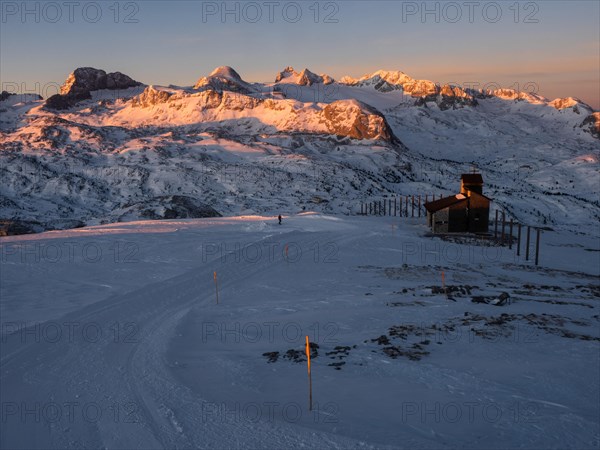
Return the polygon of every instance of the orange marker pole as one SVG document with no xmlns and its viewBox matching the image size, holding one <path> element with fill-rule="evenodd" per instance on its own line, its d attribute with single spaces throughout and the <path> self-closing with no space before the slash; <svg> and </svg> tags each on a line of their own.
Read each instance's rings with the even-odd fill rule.
<svg viewBox="0 0 600 450">
<path fill-rule="evenodd" d="M 309 411 L 312 411 L 312 387 L 311 368 L 310 351 L 309 338 L 310 337 L 306 336 L 306 344 L 307 366 L 308 370 L 309 388 Z"/>
<path fill-rule="evenodd" d="M 217 273 L 218 272 L 214 271 L 214 278 L 216 294 L 216 304 L 219 304 L 218 288 L 218 284 Z"/>
</svg>

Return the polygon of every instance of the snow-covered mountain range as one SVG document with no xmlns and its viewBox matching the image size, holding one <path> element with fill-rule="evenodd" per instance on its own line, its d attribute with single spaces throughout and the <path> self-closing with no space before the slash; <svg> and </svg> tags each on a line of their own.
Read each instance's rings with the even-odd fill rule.
<svg viewBox="0 0 600 450">
<path fill-rule="evenodd" d="M 11 233 L 149 218 L 204 217 L 218 215 L 287 212 L 310 209 L 331 213 L 356 213 L 362 201 L 399 195 L 455 193 L 460 174 L 476 166 L 485 176 L 485 193 L 494 199 L 496 206 L 524 223 L 571 229 L 597 225 L 599 214 L 600 113 L 576 98 L 551 99 L 505 88 L 491 91 L 466 89 L 415 79 L 400 71 L 380 71 L 358 78 L 344 77 L 337 81 L 325 74 L 318 75 L 306 69 L 298 72 L 289 66 L 275 76 L 273 83 L 253 83 L 245 80 L 231 67 L 220 67 L 191 86 L 147 86 L 119 72 L 111 73 L 91 68 L 78 68 L 68 77 L 59 94 L 46 99 L 33 95 L 12 95 L 3 92 L 0 98 L 0 219 Z"/>
</svg>

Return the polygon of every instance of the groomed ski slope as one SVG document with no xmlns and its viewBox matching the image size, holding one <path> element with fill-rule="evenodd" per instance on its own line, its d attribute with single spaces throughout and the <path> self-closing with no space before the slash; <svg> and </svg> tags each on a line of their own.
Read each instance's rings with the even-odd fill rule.
<svg viewBox="0 0 600 450">
<path fill-rule="evenodd" d="M 539 268 L 505 248 L 460 244 L 426 236 L 424 219 L 345 217 L 308 213 L 286 217 L 280 227 L 274 217 L 253 216 L 212 219 L 131 222 L 1 239 L 1 360 L 0 391 L 2 399 L 1 448 L 497 448 L 597 448 L 600 441 L 599 419 L 600 339 L 599 245 L 597 235 L 543 233 Z M 313 410 L 309 412 L 307 367 L 303 356 L 305 334 L 318 346 L 312 360 Z M 493 299 L 505 291 L 513 301 L 504 307 L 470 301 L 475 295 Z M 441 290 L 441 272 L 452 301 Z M 216 301 L 214 271 L 218 277 L 219 305 Z"/>
</svg>

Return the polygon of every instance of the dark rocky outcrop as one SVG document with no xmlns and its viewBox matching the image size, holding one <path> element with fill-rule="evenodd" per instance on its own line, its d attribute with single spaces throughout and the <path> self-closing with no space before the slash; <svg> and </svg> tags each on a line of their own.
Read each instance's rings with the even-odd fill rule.
<svg viewBox="0 0 600 450">
<path fill-rule="evenodd" d="M 14 93 L 10 93 L 6 91 L 2 91 L 0 94 L 0 101 L 2 101 L 7 100 L 10 96 L 15 95 Z"/>
<path fill-rule="evenodd" d="M 133 204 L 126 205 L 124 214 L 121 215 L 121 220 L 125 221 L 137 218 L 149 219 L 153 220 L 170 219 L 202 218 L 219 217 L 223 216 L 213 208 L 197 199 L 188 196 L 176 195 L 170 195 L 168 196 L 161 196 Z"/>
<path fill-rule="evenodd" d="M 121 90 L 142 85 L 143 84 L 119 72 L 107 73 L 103 70 L 87 67 L 77 69 L 71 73 L 61 88 L 61 93 L 54 95 L 47 99 L 46 104 L 47 108 L 58 110 L 62 110 L 70 108 L 76 105 L 79 101 L 90 99 L 92 91 L 107 89 L 112 90 Z"/>
<path fill-rule="evenodd" d="M 600 112 L 595 112 L 590 115 L 582 122 L 581 127 L 584 131 L 590 133 L 594 138 L 600 139 Z"/>
<path fill-rule="evenodd" d="M 121 89 L 125 89 L 141 85 L 141 83 L 130 78 L 130 77 L 119 72 L 107 73 L 103 70 L 87 67 L 77 69 L 71 73 L 61 88 L 61 95 L 72 95 L 76 96 L 83 95 L 92 91 L 106 89 L 114 90 Z"/>
<path fill-rule="evenodd" d="M 10 236 L 15 235 L 30 234 L 40 232 L 46 229 L 41 223 L 33 221 L 25 221 L 17 219 L 0 219 L 0 236 Z"/>
</svg>

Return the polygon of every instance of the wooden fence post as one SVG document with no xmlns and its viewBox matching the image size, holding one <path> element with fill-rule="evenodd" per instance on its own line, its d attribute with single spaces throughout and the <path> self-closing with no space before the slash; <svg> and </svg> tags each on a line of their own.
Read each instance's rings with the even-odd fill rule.
<svg viewBox="0 0 600 450">
<path fill-rule="evenodd" d="M 509 234 L 509 249 L 512 249 L 513 230 L 513 218 L 510 219 Z"/>
<path fill-rule="evenodd" d="M 421 195 L 419 195 L 418 198 L 418 216 L 420 219 L 421 215 Z"/>
<path fill-rule="evenodd" d="M 498 232 L 498 210 L 496 209 L 495 213 L 495 217 L 494 234 L 494 238 L 497 242 Z"/>
<path fill-rule="evenodd" d="M 539 263 L 539 251 L 540 239 L 540 235 L 541 231 L 540 228 L 537 228 L 536 240 L 536 244 L 535 263 L 536 267 Z"/>
<path fill-rule="evenodd" d="M 411 217 L 414 218 L 414 205 L 415 207 L 414 195 L 412 195 L 411 200 Z"/>
<path fill-rule="evenodd" d="M 521 234 L 522 230 L 521 231 L 522 225 L 521 223 L 518 223 L 518 229 L 517 248 L 517 256 L 520 256 Z"/>
<path fill-rule="evenodd" d="M 530 226 L 527 227 L 526 240 L 526 261 L 530 260 L 529 259 L 529 255 L 530 237 Z"/>
<path fill-rule="evenodd" d="M 505 213 L 503 210 L 502 215 L 502 222 L 501 241 L 501 245 L 504 245 L 505 241 L 505 223 L 506 225 L 505 217 Z"/>
</svg>

